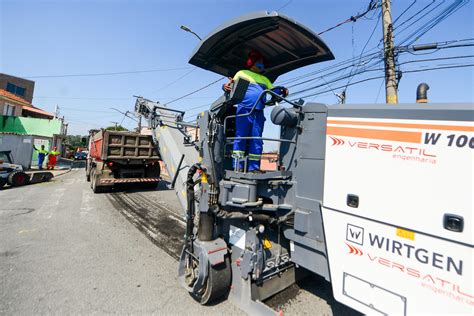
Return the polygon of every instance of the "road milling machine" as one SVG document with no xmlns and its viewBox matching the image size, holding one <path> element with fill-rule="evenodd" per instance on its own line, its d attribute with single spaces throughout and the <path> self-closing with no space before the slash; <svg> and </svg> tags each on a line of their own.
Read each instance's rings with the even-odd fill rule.
<svg viewBox="0 0 474 316">
<path fill-rule="evenodd" d="M 279 144 L 278 169 L 262 173 L 253 173 L 234 169 L 231 154 L 235 133 L 236 106 L 245 94 L 248 83 L 240 78 L 228 93 L 216 100 L 208 110 L 199 114 L 196 123 L 183 122 L 184 113 L 141 97 L 136 100 L 136 111 L 147 118 L 160 153 L 165 163 L 185 212 L 186 226 L 184 245 L 179 263 L 179 278 L 182 284 L 197 301 L 204 305 L 226 296 L 250 315 L 275 313 L 261 302 L 291 285 L 302 272 L 317 274 L 330 282 L 336 300 L 365 314 L 471 314 L 473 310 L 473 185 L 474 113 L 473 104 L 421 104 L 333 105 L 289 100 L 267 90 L 260 96 L 271 109 L 271 122 L 280 128 L 280 138 L 261 138 Z M 255 48 L 266 57 L 266 76 L 273 81 L 279 76 L 294 69 L 334 58 L 328 46 L 312 31 L 291 19 L 276 12 L 260 12 L 229 21 L 203 39 L 192 54 L 190 64 L 226 76 L 233 76 L 242 66 L 249 51 Z"/>
</svg>

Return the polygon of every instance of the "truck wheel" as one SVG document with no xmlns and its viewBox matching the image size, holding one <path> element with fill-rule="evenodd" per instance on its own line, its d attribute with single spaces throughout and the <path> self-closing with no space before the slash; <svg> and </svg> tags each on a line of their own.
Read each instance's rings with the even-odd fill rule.
<svg viewBox="0 0 474 316">
<path fill-rule="evenodd" d="M 89 182 L 91 181 L 91 167 L 89 163 L 90 162 L 86 160 L 85 170 L 86 172 L 86 181 Z"/>
<path fill-rule="evenodd" d="M 91 188 L 94 193 L 99 193 L 98 190 L 96 183 L 95 170 L 95 168 L 91 169 L 91 175 L 90 173 L 91 181 L 91 185 L 90 183 Z"/>
<path fill-rule="evenodd" d="M 25 185 L 29 183 L 29 176 L 25 173 L 21 171 L 14 171 L 16 172 L 12 172 L 8 177 L 8 183 L 13 186 L 20 186 Z"/>
<path fill-rule="evenodd" d="M 104 190 L 103 187 L 97 186 L 97 178 L 95 174 L 95 168 L 91 170 L 91 176 L 90 174 L 91 180 L 91 187 L 93 192 L 97 194 L 97 193 L 101 193 L 105 191 Z"/>
</svg>

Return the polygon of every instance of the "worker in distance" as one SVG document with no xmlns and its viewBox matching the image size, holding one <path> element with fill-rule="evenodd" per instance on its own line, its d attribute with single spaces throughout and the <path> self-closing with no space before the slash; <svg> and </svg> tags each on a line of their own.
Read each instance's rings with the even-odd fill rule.
<svg viewBox="0 0 474 316">
<path fill-rule="evenodd" d="M 41 170 L 43 169 L 43 164 L 45 159 L 48 154 L 48 150 L 46 150 L 44 145 L 41 145 L 40 149 L 36 148 L 33 144 L 33 148 L 38 154 L 38 169 Z"/>
<path fill-rule="evenodd" d="M 264 98 L 260 99 L 253 112 L 251 112 L 261 93 L 265 90 L 269 89 L 285 98 L 288 94 L 288 89 L 281 87 L 274 87 L 269 79 L 264 75 L 265 69 L 265 60 L 262 54 L 255 50 L 251 50 L 245 64 L 245 69 L 238 71 L 232 79 L 227 83 L 223 85 L 223 89 L 226 93 L 231 91 L 233 82 L 240 78 L 250 82 L 243 100 L 237 105 L 236 116 L 236 129 L 235 137 L 262 137 L 265 119 L 263 111 L 265 104 Z M 234 141 L 232 156 L 234 169 L 245 172 L 244 167 L 244 157 L 248 156 L 248 172 L 252 172 L 256 173 L 261 172 L 260 167 L 260 162 L 263 149 L 263 141 L 260 139 L 239 139 Z"/>
</svg>

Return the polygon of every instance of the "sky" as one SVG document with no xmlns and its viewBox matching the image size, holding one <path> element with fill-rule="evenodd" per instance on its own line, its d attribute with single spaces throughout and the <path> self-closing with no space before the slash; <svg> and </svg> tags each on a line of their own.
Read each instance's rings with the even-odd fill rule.
<svg viewBox="0 0 474 316">
<path fill-rule="evenodd" d="M 191 66 L 187 61 L 200 40 L 181 30 L 179 25 L 185 25 L 203 37 L 228 20 L 255 11 L 279 11 L 318 33 L 364 11 L 370 0 L 285 0 L 157 1 L 107 1 L 103 0 L 85 1 L 0 0 L 0 72 L 35 80 L 34 105 L 52 113 L 56 106 L 69 124 L 69 134 L 86 134 L 89 129 L 108 126 L 117 121 L 128 128 L 136 127 L 136 122 L 111 109 L 115 108 L 121 111 L 133 110 L 135 94 L 165 103 L 218 79 L 220 75 Z M 380 8 L 353 23 L 347 23 L 320 36 L 335 54 L 335 60 L 309 66 L 281 76 L 276 83 L 333 65 L 341 61 L 359 56 L 367 43 L 365 52 L 376 50 L 382 36 L 382 28 L 378 20 Z M 430 85 L 429 98 L 431 102 L 473 102 L 473 67 L 404 74 L 399 84 L 399 103 L 415 102 L 416 88 L 419 83 L 426 82 Z M 416 44 L 474 38 L 474 9 L 472 1 L 468 3 L 414 42 Z M 394 20 L 408 8 L 399 20 L 399 24 L 413 16 L 405 25 L 414 24 L 400 35 L 395 28 L 395 44 L 399 43 L 421 24 L 431 19 L 437 11 L 414 14 L 432 2 L 423 0 L 393 0 L 392 13 Z M 347 87 L 347 104 L 385 103 L 383 78 Z M 174 102 L 173 107 L 184 110 L 201 106 L 185 115 L 191 117 L 203 110 L 222 94 L 222 81 L 184 99 Z M 473 46 L 435 51 L 421 56 L 405 54 L 399 56 L 399 62 L 438 57 L 474 55 Z M 400 70 L 429 68 L 449 64 L 473 64 L 473 58 L 447 60 L 402 64 Z M 308 97 L 306 101 L 334 104 L 338 100 L 333 92 L 338 93 L 343 89 L 335 89 L 323 95 Z M 142 70 L 150 72 L 109 75 L 69 76 L 65 75 L 116 73 Z M 351 82 L 370 77 L 384 75 L 381 70 L 354 77 Z M 455 0 L 435 1 L 441 11 Z M 277 132 L 273 127 L 266 127 L 266 136 L 275 136 Z M 290 89 L 290 93 L 302 88 L 312 86 L 312 82 Z M 342 80 L 329 86 L 335 88 L 348 82 Z"/>
</svg>

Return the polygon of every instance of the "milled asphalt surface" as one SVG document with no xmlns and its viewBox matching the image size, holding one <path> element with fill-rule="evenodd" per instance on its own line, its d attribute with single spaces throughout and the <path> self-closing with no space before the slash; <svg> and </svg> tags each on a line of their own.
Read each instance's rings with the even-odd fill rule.
<svg viewBox="0 0 474 316">
<path fill-rule="evenodd" d="M 181 288 L 177 279 L 177 269 L 176 254 L 180 249 L 179 241 L 184 224 L 180 223 L 182 214 L 174 192 L 166 189 L 164 183 L 156 190 L 141 191 L 137 190 L 94 195 L 85 179 L 84 170 L 74 170 L 56 178 L 52 182 L 0 190 L 0 314 L 102 314 L 106 313 L 188 315 L 192 314 L 225 315 L 243 315 L 242 311 L 227 300 L 212 306 L 200 306 Z M 321 278 L 306 278 L 299 286 L 294 286 L 268 302 L 273 307 L 282 307 L 285 314 L 312 315 L 351 315 L 356 313 L 333 300 L 329 284 Z"/>
</svg>

